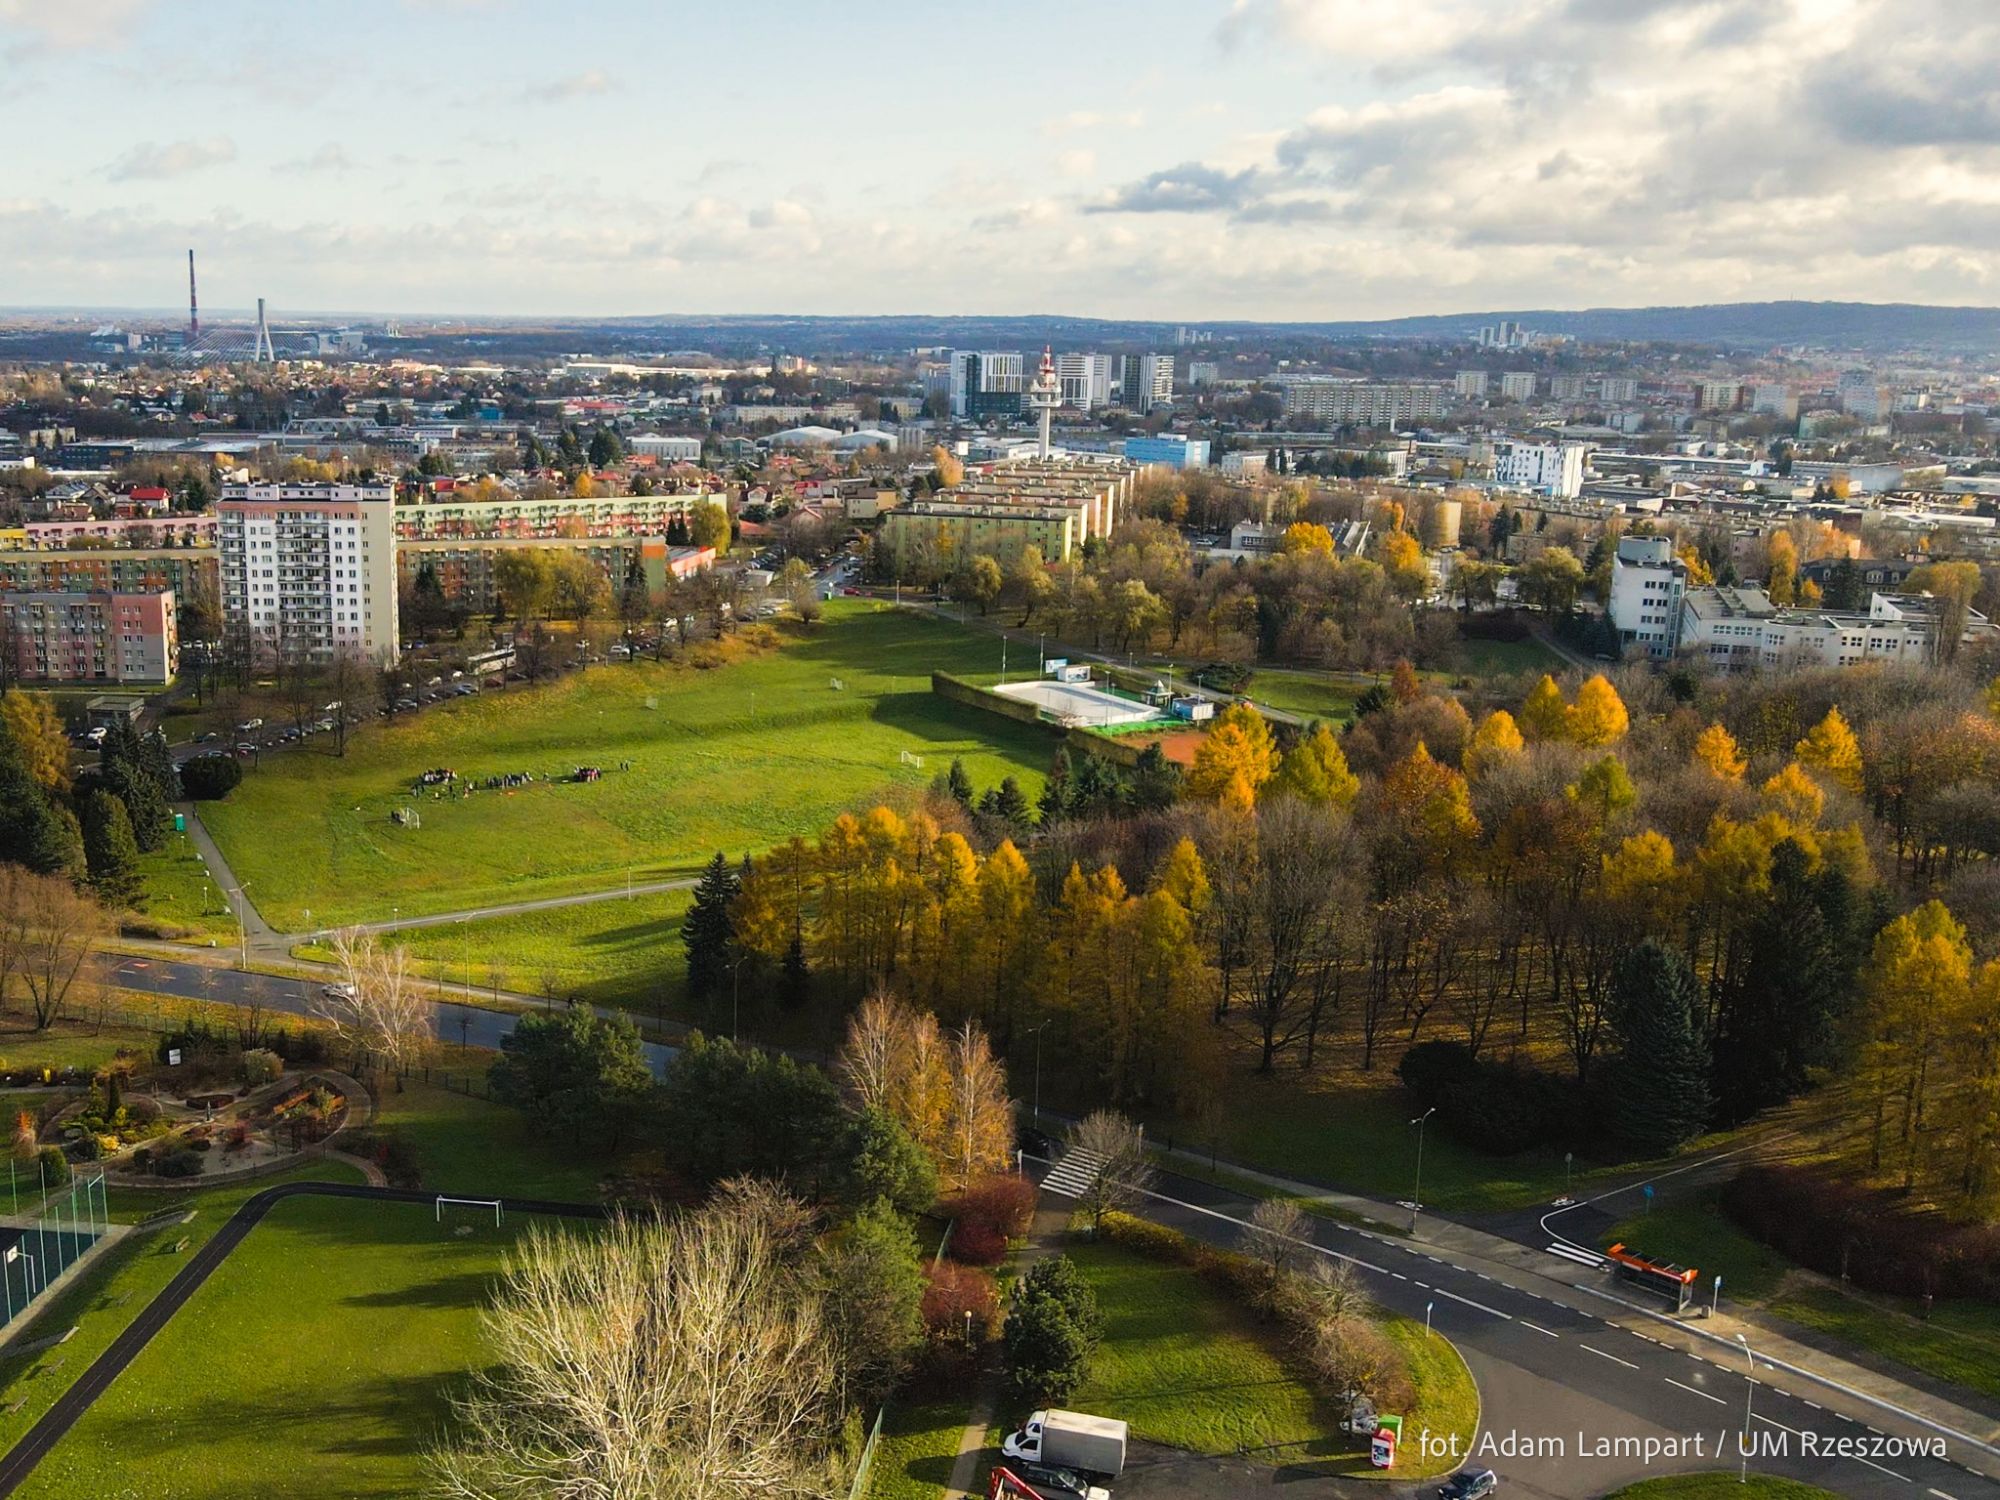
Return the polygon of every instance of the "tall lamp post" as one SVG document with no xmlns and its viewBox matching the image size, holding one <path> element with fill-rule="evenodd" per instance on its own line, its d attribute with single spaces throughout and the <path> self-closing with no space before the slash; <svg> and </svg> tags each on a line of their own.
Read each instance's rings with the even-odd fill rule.
<svg viewBox="0 0 2000 1500">
<path fill-rule="evenodd" d="M 1410 1231 L 1414 1235 L 1421 1206 L 1421 1179 L 1425 1126 L 1427 1121 L 1436 1111 L 1436 1106 L 1432 1106 L 1422 1115 L 1410 1121 L 1418 1130 L 1418 1143 L 1416 1159 L 1415 1179 L 1410 1217 Z"/>
<path fill-rule="evenodd" d="M 248 881 L 241 886 L 230 888 L 230 893 L 236 897 L 236 912 L 239 928 L 239 940 L 242 968 L 248 970 L 247 941 L 247 925 L 246 914 Z"/>
<path fill-rule="evenodd" d="M 1747 1464 L 1755 1383 L 1755 1363 L 1754 1356 L 1744 1335 L 1740 1332 L 1735 1335 L 1738 1341 L 1744 1348 L 1749 1366 L 1749 1373 L 1746 1377 L 1746 1401 L 1743 1433 L 1739 1445 L 1740 1463 L 1739 1484 L 1747 1484 Z"/>
<path fill-rule="evenodd" d="M 1039 1089 L 1041 1066 L 1042 1033 L 1050 1021 L 1046 1020 L 1031 1029 L 1035 1039 L 1035 1060 L 1032 1099 L 1032 1117 L 1035 1124 L 1039 1126 Z"/>
</svg>

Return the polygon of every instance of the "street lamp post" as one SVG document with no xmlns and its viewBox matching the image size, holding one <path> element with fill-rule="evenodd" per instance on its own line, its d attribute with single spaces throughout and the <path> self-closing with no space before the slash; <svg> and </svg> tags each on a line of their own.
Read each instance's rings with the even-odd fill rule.
<svg viewBox="0 0 2000 1500">
<path fill-rule="evenodd" d="M 1408 1122 L 1417 1127 L 1419 1135 L 1416 1159 L 1415 1179 L 1410 1217 L 1410 1232 L 1414 1234 L 1421 1205 L 1421 1178 L 1425 1127 L 1427 1120 L 1437 1111 L 1434 1105 L 1422 1115 Z"/>
<path fill-rule="evenodd" d="M 1032 1117 L 1035 1124 L 1039 1125 L 1039 1090 L 1041 1063 L 1042 1033 L 1050 1022 L 1046 1020 L 1032 1029 L 1032 1033 L 1035 1037 L 1035 1060 L 1032 1099 Z"/>
<path fill-rule="evenodd" d="M 1736 1336 L 1738 1341 L 1744 1348 L 1749 1365 L 1749 1373 L 1746 1378 L 1746 1401 L 1743 1434 L 1738 1446 L 1741 1460 L 1739 1483 L 1747 1485 L 1747 1463 L 1755 1383 L 1755 1365 L 1754 1356 L 1744 1335 L 1739 1332 Z"/>
<path fill-rule="evenodd" d="M 239 928 L 239 939 L 242 967 L 248 970 L 247 939 L 247 897 L 248 881 L 240 886 L 231 888 L 231 892 L 236 898 L 236 912 Z"/>
</svg>

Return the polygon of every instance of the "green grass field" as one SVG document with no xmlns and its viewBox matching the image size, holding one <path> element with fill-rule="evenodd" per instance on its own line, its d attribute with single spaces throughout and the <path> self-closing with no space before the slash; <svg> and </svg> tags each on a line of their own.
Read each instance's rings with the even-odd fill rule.
<svg viewBox="0 0 2000 1500">
<path fill-rule="evenodd" d="M 1154 1259 L 1110 1243 L 1077 1242 L 1063 1247 L 1094 1287 L 1105 1322 L 1104 1336 L 1090 1364 L 1087 1380 L 1069 1405 L 1126 1419 L 1135 1436 L 1208 1455 L 1250 1448 L 1272 1462 L 1289 1463 L 1353 1453 L 1353 1443 L 1338 1434 L 1339 1414 L 1287 1371 L 1267 1330 L 1188 1267 Z"/>
<path fill-rule="evenodd" d="M 212 878 L 187 834 L 173 834 L 164 848 L 141 855 L 139 863 L 146 890 L 140 919 L 143 923 L 177 930 L 192 937 L 234 938 L 237 929 L 227 896 Z"/>
<path fill-rule="evenodd" d="M 1362 674 L 1332 674 L 1293 670 L 1259 669 L 1254 674 L 1246 690 L 1248 697 L 1255 703 L 1323 720 L 1336 729 L 1351 715 L 1355 701 L 1375 680 Z"/>
<path fill-rule="evenodd" d="M 682 1016 L 685 957 L 679 926 L 692 894 L 683 890 L 537 911 L 434 927 L 404 929 L 394 941 L 408 950 L 424 974 L 447 982 L 625 1007 L 642 1016 Z M 326 959 L 331 950 L 313 944 L 295 950 L 299 956 Z"/>
<path fill-rule="evenodd" d="M 1972 1302 L 1940 1302 L 1926 1321 L 1915 1310 L 1883 1305 L 1827 1287 L 1809 1286 L 1786 1291 L 1768 1303 L 1768 1311 L 1810 1329 L 1906 1365 L 1931 1377 L 1967 1387 L 1990 1398 L 2000 1399 L 2000 1309 Z"/>
<path fill-rule="evenodd" d="M 344 760 L 308 749 L 270 756 L 227 801 L 204 808 L 203 817 L 263 915 L 281 930 L 524 900 L 694 872 L 718 848 L 736 857 L 794 835 L 816 835 L 838 812 L 918 790 L 960 756 L 981 788 L 1014 773 L 1031 799 L 1037 794 L 1054 746 L 1046 732 L 940 700 L 928 690 L 934 668 L 982 682 L 997 678 L 997 641 L 951 624 L 858 601 L 839 601 L 816 631 L 790 636 L 780 649 L 705 671 L 691 665 L 609 664 L 534 690 L 518 687 L 428 709 L 356 735 Z M 445 766 L 474 779 L 514 771 L 566 775 L 583 763 L 605 768 L 602 781 L 481 792 L 464 800 L 411 800 L 410 784 L 424 769 Z M 416 806 L 423 826 L 411 830 L 389 822 L 392 809 Z"/>
<path fill-rule="evenodd" d="M 869 1479 L 868 1495 L 874 1500 L 938 1500 L 949 1478 L 965 1428 L 971 1416 L 972 1397 L 963 1393 L 918 1400 L 914 1391 L 908 1399 L 892 1399 Z"/>
<path fill-rule="evenodd" d="M 423 1450 L 442 1428 L 450 1382 L 480 1359 L 476 1313 L 520 1224 L 494 1230 L 489 1220 L 462 1237 L 435 1224 L 431 1207 L 298 1198 L 280 1203 L 39 1465 L 18 1493 L 25 1497 L 142 1494 L 154 1500 L 235 1500 L 239 1497 L 409 1496 L 424 1489 Z"/>
<path fill-rule="evenodd" d="M 1713 1472 L 1709 1473 L 1669 1476 L 1642 1481 L 1611 1493 L 1605 1500 L 1837 1500 L 1833 1493 L 1805 1483 L 1776 1476 L 1755 1474 L 1740 1482 L 1736 1472 Z"/>
<path fill-rule="evenodd" d="M 1567 664 L 1539 640 L 1503 641 L 1464 638 L 1457 643 L 1461 673 L 1466 676 L 1482 678 L 1505 677 L 1528 673 L 1559 673 Z"/>
<path fill-rule="evenodd" d="M 0 1358 L 0 1450 L 17 1441 L 186 1263 L 188 1258 L 253 1194 L 284 1180 L 313 1180 L 351 1183 L 361 1181 L 359 1172 L 341 1163 L 316 1163 L 287 1174 L 200 1191 L 180 1193 L 114 1192 L 110 1203 L 112 1219 L 129 1223 L 171 1206 L 195 1207 L 196 1217 L 188 1224 L 131 1236 L 85 1267 L 68 1286 L 56 1288 L 53 1299 L 36 1311 L 30 1337 L 54 1333 L 73 1326 L 78 1331 L 63 1345 L 37 1354 Z M 177 1253 L 172 1247 L 184 1238 L 189 1244 Z"/>
<path fill-rule="evenodd" d="M 526 1116 L 511 1108 L 413 1079 L 400 1090 L 385 1084 L 378 1098 L 377 1125 L 404 1135 L 415 1148 L 424 1188 L 481 1197 L 506 1196 L 580 1202 L 596 1202 L 598 1183 L 612 1163 L 597 1152 L 573 1152 L 565 1141 L 549 1141 Z"/>
<path fill-rule="evenodd" d="M 1776 1251 L 1740 1231 L 1721 1212 L 1713 1191 L 1674 1201 L 1658 1202 L 1650 1213 L 1640 1212 L 1615 1224 L 1600 1237 L 1604 1247 L 1619 1241 L 1657 1258 L 1696 1268 L 1700 1273 L 1699 1292 L 1705 1301 L 1717 1273 L 1722 1275 L 1724 1294 L 1733 1302 L 1760 1302 L 1775 1292 L 1790 1263 Z"/>
</svg>

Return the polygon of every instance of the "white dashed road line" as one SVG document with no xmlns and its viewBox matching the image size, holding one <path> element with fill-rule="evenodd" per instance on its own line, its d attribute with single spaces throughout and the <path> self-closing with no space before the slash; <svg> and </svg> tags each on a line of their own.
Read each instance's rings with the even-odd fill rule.
<svg viewBox="0 0 2000 1500">
<path fill-rule="evenodd" d="M 1630 1369 L 1639 1369 L 1638 1365 L 1584 1343 L 1579 1347 L 1600 1357 Z"/>
<path fill-rule="evenodd" d="M 1520 1326 L 1552 1338 L 1560 1338 L 1559 1334 L 1523 1319 L 1519 1319 Z"/>
<path fill-rule="evenodd" d="M 1727 1404 L 1723 1399 L 1712 1394 L 1684 1384 L 1667 1376 L 1666 1382 L 1684 1391 L 1719 1404 Z"/>
</svg>

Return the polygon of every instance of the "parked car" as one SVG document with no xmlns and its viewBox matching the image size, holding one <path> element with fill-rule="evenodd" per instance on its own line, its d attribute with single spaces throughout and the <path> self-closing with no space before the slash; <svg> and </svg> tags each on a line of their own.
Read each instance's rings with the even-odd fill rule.
<svg viewBox="0 0 2000 1500">
<path fill-rule="evenodd" d="M 245 741 L 236 743 L 234 750 L 237 756 L 246 758 L 255 755 L 259 747 L 253 742 Z"/>
<path fill-rule="evenodd" d="M 1099 1486 L 1093 1486 L 1077 1471 L 1063 1467 L 1025 1462 L 1015 1462 L 1008 1465 L 1009 1469 L 1048 1500 L 1065 1497 L 1069 1500 L 1110 1500 L 1110 1492 Z"/>
<path fill-rule="evenodd" d="M 202 744 L 214 742 L 220 738 L 218 731 L 208 731 L 196 736 L 193 743 Z"/>
<path fill-rule="evenodd" d="M 453 695 L 462 697 L 476 695 L 479 689 L 470 683 L 459 683 L 452 688 Z"/>
<path fill-rule="evenodd" d="M 108 730 L 105 726 L 99 725 L 90 729 L 84 736 L 85 743 L 93 747 L 101 746 L 108 735 Z"/>
<path fill-rule="evenodd" d="M 1467 1469 L 1453 1475 L 1437 1491 L 1438 1500 L 1481 1500 L 1497 1491 L 1497 1477 L 1493 1470 L 1475 1470 Z"/>
<path fill-rule="evenodd" d="M 236 727 L 238 734 L 247 734 L 255 732 L 263 727 L 265 721 L 261 718 L 251 718 L 239 723 Z"/>
<path fill-rule="evenodd" d="M 321 995 L 328 1000 L 338 1002 L 351 1002 L 355 997 L 355 992 L 350 986 L 335 983 L 322 986 Z"/>
</svg>

